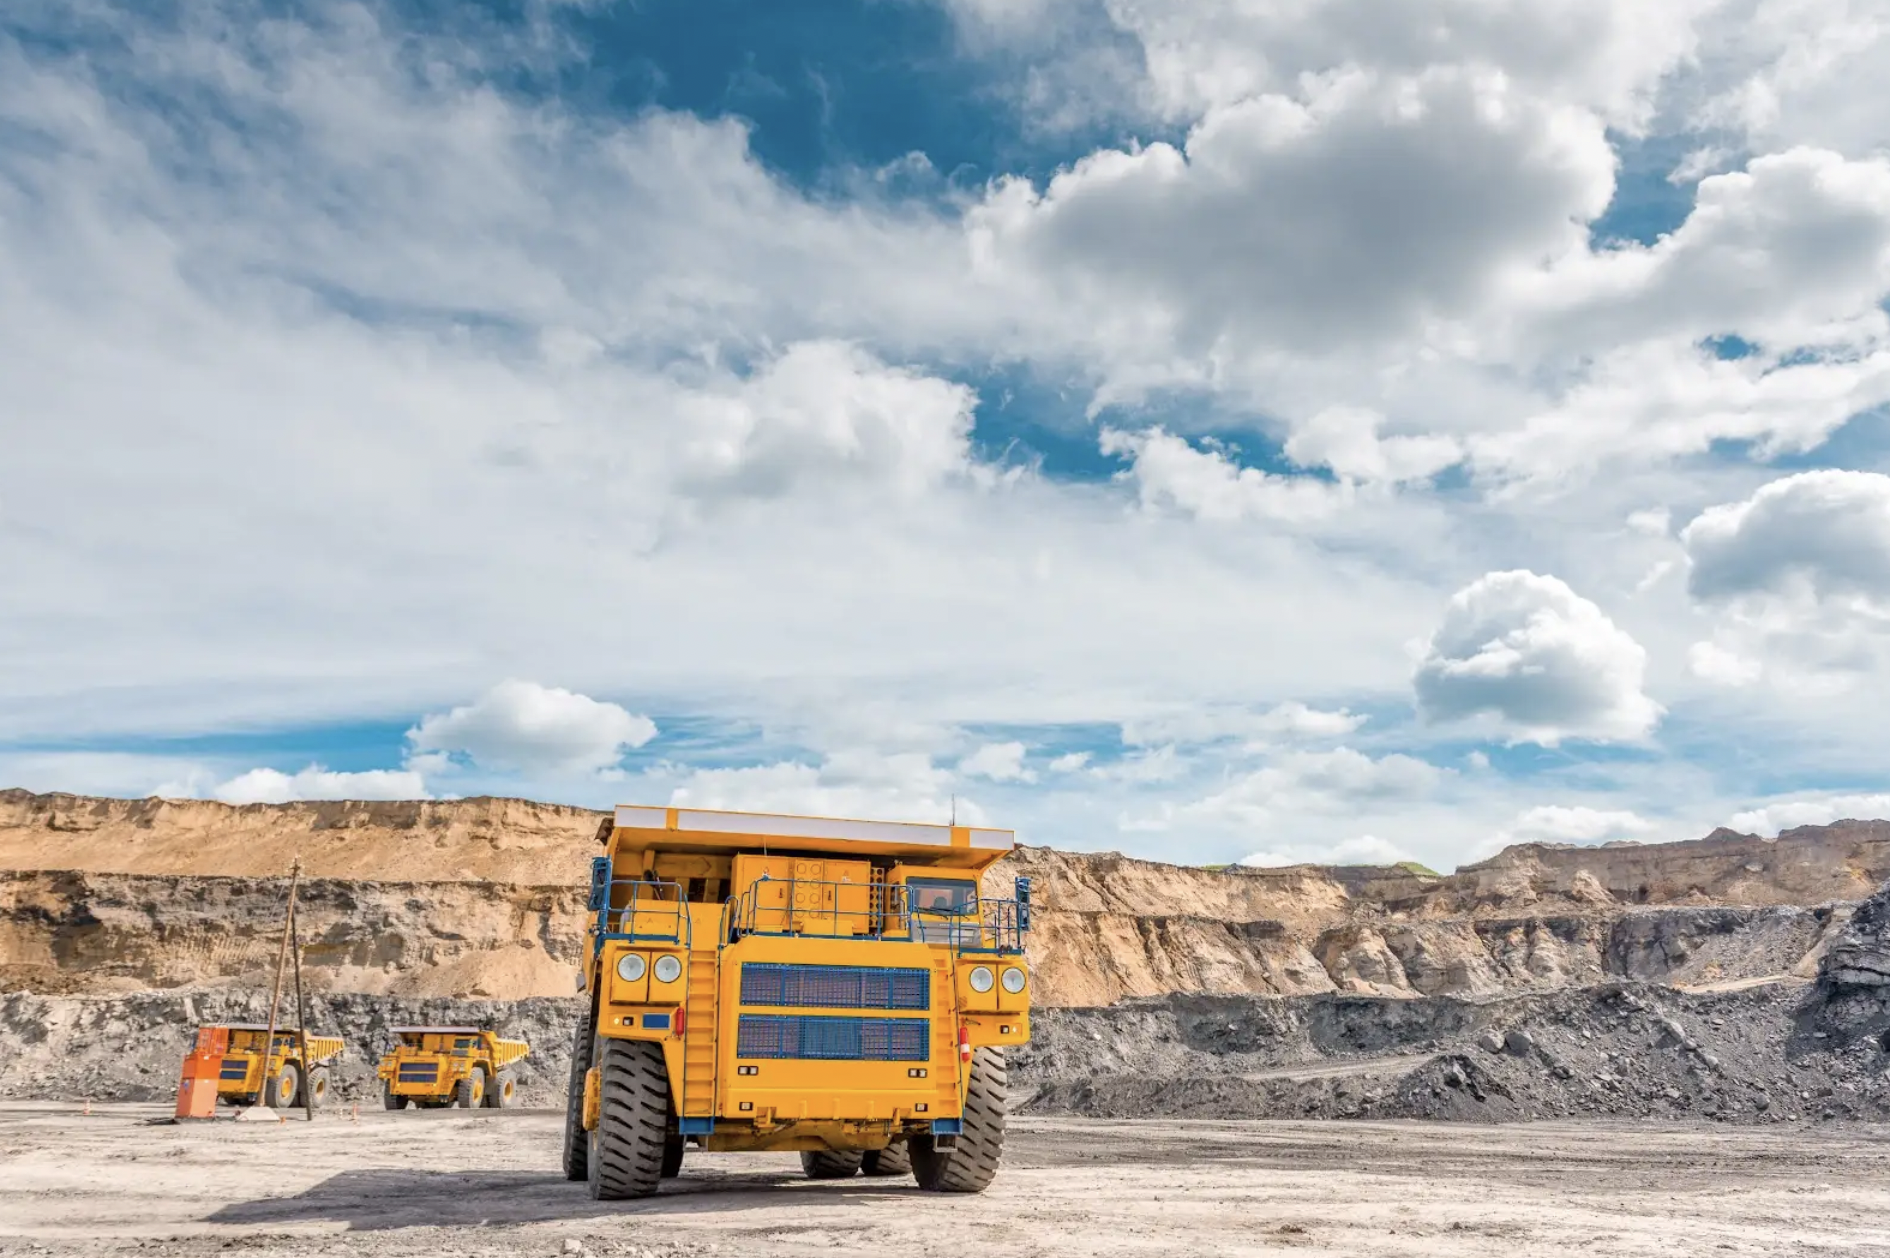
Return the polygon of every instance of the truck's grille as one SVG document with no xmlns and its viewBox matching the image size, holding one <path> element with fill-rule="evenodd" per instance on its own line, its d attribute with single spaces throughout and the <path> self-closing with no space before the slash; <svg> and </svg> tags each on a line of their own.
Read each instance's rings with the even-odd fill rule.
<svg viewBox="0 0 1890 1258">
<path fill-rule="evenodd" d="M 398 1068 L 398 1081 L 406 1083 L 433 1083 L 438 1077 L 438 1063 L 427 1063 L 401 1063 Z"/>
<path fill-rule="evenodd" d="M 225 1080 L 241 1080 L 246 1079 L 249 1067 L 248 1059 L 238 1058 L 225 1058 L 221 1064 L 220 1079 Z"/>
<path fill-rule="evenodd" d="M 927 1019 L 743 1014 L 739 1017 L 737 1057 L 756 1059 L 923 1061 L 929 1058 L 930 1023 Z"/>
<path fill-rule="evenodd" d="M 805 965 L 750 962 L 742 966 L 741 1003 L 776 1007 L 874 1009 L 921 1011 L 929 1010 L 930 976 L 926 969 L 822 965 Z"/>
</svg>

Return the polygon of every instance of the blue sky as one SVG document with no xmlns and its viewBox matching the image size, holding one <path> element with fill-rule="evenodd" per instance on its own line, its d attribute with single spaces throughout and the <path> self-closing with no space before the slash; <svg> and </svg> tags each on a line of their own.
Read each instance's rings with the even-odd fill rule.
<svg viewBox="0 0 1890 1258">
<path fill-rule="evenodd" d="M 656 0 L 466 5 L 221 0 L 190 6 L 24 4 L 0 17 L 0 494 L 0 785 L 247 801 L 500 793 L 581 803 L 661 802 L 898 817 L 977 816 L 1038 841 L 1190 862 L 1417 859 L 1445 868 L 1512 842 L 1679 838 L 1890 812 L 1875 730 L 1889 669 L 1890 133 L 1871 95 L 1890 67 L 1890 19 L 1815 20 L 1782 0 L 1697 0 L 1652 11 L 1626 0 L 1425 0 L 1392 13 L 1352 0 L 1258 9 L 1217 0 L 877 0 L 797 6 Z"/>
</svg>

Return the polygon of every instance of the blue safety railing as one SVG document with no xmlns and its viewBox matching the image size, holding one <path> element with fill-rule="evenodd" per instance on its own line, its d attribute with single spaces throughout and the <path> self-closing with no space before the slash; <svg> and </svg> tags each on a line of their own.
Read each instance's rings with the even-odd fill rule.
<svg viewBox="0 0 1890 1258">
<path fill-rule="evenodd" d="M 600 950 L 606 940 L 673 943 L 687 948 L 692 945 L 692 922 L 683 887 L 674 881 L 613 878 L 612 864 L 608 856 L 593 859 L 588 909 L 596 915 L 593 948 Z"/>
</svg>

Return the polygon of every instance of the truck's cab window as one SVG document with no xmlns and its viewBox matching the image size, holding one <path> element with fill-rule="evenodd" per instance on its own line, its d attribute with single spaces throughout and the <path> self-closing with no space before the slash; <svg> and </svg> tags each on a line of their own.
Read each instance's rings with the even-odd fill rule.
<svg viewBox="0 0 1890 1258">
<path fill-rule="evenodd" d="M 909 908 L 916 913 L 959 916 L 973 913 L 976 902 L 976 885 L 973 881 L 926 878 L 909 878 L 907 882 Z"/>
</svg>

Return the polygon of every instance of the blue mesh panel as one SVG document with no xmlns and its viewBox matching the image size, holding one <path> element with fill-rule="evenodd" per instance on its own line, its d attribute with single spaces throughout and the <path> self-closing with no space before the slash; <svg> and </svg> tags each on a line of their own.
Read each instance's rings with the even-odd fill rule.
<svg viewBox="0 0 1890 1258">
<path fill-rule="evenodd" d="M 226 1058 L 222 1063 L 220 1073 L 220 1078 L 226 1080 L 241 1080 L 247 1077 L 248 1069 L 248 1062 L 243 1059 Z"/>
<path fill-rule="evenodd" d="M 404 1082 L 430 1082 L 438 1077 L 438 1063 L 401 1063 L 398 1068 L 398 1078 Z"/>
<path fill-rule="evenodd" d="M 923 1061 L 929 1058 L 930 1021 L 923 1019 L 909 1019 L 745 1014 L 739 1018 L 737 1057 L 755 1059 L 910 1061 Z"/>
<path fill-rule="evenodd" d="M 926 969 L 765 963 L 747 963 L 742 966 L 741 1003 L 748 1005 L 814 1008 L 860 1008 L 919 1011 L 929 1010 L 930 976 Z"/>
</svg>

